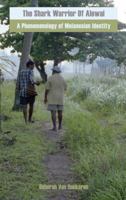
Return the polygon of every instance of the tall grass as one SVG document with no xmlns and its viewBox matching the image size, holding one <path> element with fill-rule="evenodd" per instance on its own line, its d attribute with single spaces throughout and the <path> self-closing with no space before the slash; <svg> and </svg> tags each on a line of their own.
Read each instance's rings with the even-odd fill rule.
<svg viewBox="0 0 126 200">
<path fill-rule="evenodd" d="M 80 199 L 93 200 L 122 200 L 126 199 L 126 174 L 126 153 L 125 155 L 126 147 L 126 133 L 125 135 L 126 127 L 125 122 L 126 116 L 123 110 L 125 103 L 124 99 L 126 94 L 125 88 L 126 80 L 106 79 L 97 79 L 84 77 L 83 79 L 75 79 L 71 81 L 69 91 L 70 96 L 66 100 L 65 124 L 67 128 L 65 135 L 65 140 L 68 146 L 71 155 L 75 163 L 73 168 L 78 178 L 78 181 L 84 184 L 89 184 L 89 190 L 81 193 Z M 106 110 L 102 108 L 106 108 L 109 114 L 104 116 Z"/>
<path fill-rule="evenodd" d="M 93 99 L 93 103 L 98 107 L 96 108 L 107 107 L 115 109 L 118 108 L 122 110 L 126 108 L 126 81 L 124 78 L 123 80 L 115 78 L 104 77 L 100 78 L 85 77 L 81 77 L 79 78 L 77 77 L 72 80 L 70 85 L 69 92 L 71 95 L 72 99 L 73 99 L 77 101 L 81 101 L 92 102 Z"/>
</svg>

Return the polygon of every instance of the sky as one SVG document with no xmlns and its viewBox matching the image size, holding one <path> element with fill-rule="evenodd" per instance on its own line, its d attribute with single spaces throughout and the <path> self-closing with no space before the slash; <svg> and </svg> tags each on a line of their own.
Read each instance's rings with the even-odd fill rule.
<svg viewBox="0 0 126 200">
<path fill-rule="evenodd" d="M 118 15 L 118 20 L 119 20 L 124 23 L 126 23 L 126 0 L 114 0 L 115 7 L 117 7 Z"/>
<path fill-rule="evenodd" d="M 117 9 L 118 15 L 118 20 L 124 23 L 126 23 L 126 0 L 114 0 L 114 4 Z M 8 28 L 7 26 L 0 25 L 0 34 L 6 31 Z"/>
</svg>

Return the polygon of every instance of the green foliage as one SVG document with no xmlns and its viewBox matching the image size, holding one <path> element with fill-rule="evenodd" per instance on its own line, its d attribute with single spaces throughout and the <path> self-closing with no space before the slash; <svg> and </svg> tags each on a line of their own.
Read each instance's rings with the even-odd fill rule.
<svg viewBox="0 0 126 200">
<path fill-rule="evenodd" d="M 13 47 L 13 48 L 12 52 L 14 53 L 15 51 L 20 52 L 22 51 L 23 42 L 23 38 L 24 38 L 23 34 L 19 33 L 16 33 L 10 34 L 9 31 L 7 32 L 1 36 L 0 41 L 1 41 L 0 48 L 3 49 L 9 47 Z"/>
<path fill-rule="evenodd" d="M 109 78 L 103 79 L 97 79 L 88 77 L 84 77 L 75 81 L 75 79 L 68 83 L 73 86 L 70 89 L 70 96 L 66 97 L 66 101 L 65 124 L 67 128 L 65 135 L 65 141 L 68 147 L 71 156 L 75 163 L 73 169 L 76 174 L 80 183 L 86 184 L 89 186 L 89 190 L 80 192 L 80 199 L 95 200 L 124 200 L 126 197 L 126 183 L 125 179 L 126 169 L 126 157 L 125 153 L 126 149 L 125 143 L 126 141 L 126 137 L 125 133 L 126 127 L 125 122 L 126 116 L 122 109 L 118 107 L 114 110 L 112 110 L 114 104 L 111 104 L 109 101 L 105 108 L 106 108 L 108 112 L 105 116 L 105 110 L 101 107 L 99 108 L 97 103 L 95 100 L 95 93 L 92 97 L 92 88 L 96 88 L 95 92 L 97 91 L 99 85 L 103 84 L 101 87 L 105 88 L 101 92 L 102 96 L 106 90 L 110 90 L 113 86 L 117 89 L 112 93 L 117 95 L 119 91 L 123 90 L 123 85 L 120 85 L 120 89 L 118 91 L 118 84 L 121 84 L 122 80 L 110 79 Z M 86 82 L 90 92 L 80 96 L 80 93 L 75 91 L 76 88 L 81 89 L 77 91 L 82 91 L 82 88 L 86 85 Z M 75 100 L 74 98 L 74 94 L 77 94 Z M 76 87 L 74 88 L 75 83 L 76 83 Z M 122 95 L 124 95 L 124 91 Z M 76 100 L 76 102 L 72 101 Z"/>
<path fill-rule="evenodd" d="M 0 11 L 2 14 L 1 20 L 3 21 L 6 20 L 6 24 L 10 23 L 9 22 L 9 8 L 12 7 L 28 6 L 30 6 L 29 2 L 26 0 L 17 0 L 19 1 L 15 0 L 4 0 L 3 3 L 3 7 L 0 8 Z"/>
<path fill-rule="evenodd" d="M 53 59 L 58 58 L 62 60 L 69 60 L 70 58 L 72 59 L 71 55 L 70 57 L 67 51 L 74 47 L 76 43 L 72 41 L 69 37 L 65 37 L 64 34 L 65 33 L 36 33 L 34 36 L 34 44 L 32 48 L 31 54 L 35 59 L 40 60 L 55 60 Z"/>
<path fill-rule="evenodd" d="M 84 62 L 89 54 L 91 63 L 97 56 L 111 57 L 113 59 L 118 59 L 119 63 L 124 61 L 124 56 L 119 57 L 122 53 L 122 50 L 119 55 L 117 48 L 116 50 L 116 45 L 121 46 L 121 43 L 125 44 L 118 32 L 117 36 L 112 33 L 35 33 L 34 36 L 31 54 L 36 61 L 45 60 L 49 60 L 53 59 L 57 57 L 61 60 L 74 60 L 78 59 Z M 110 3 L 105 4 L 104 0 L 87 0 L 78 0 L 80 1 L 72 0 L 68 1 L 60 0 L 55 0 L 51 1 L 47 0 L 40 0 L 38 5 L 43 7 L 47 6 L 52 7 L 61 6 L 65 7 L 72 6 L 70 7 L 93 6 L 108 6 L 112 4 Z M 14 50 L 11 51 L 16 51 L 21 52 L 22 48 L 23 34 L 19 33 L 10 33 L 8 32 L 2 36 L 0 40 L 0 47 L 3 48 L 12 46 Z M 30 6 L 31 2 L 24 0 L 17 1 L 15 0 L 5 0 L 4 7 L 0 8 L 2 15 L 2 20 L 6 20 L 8 24 L 9 22 L 8 18 L 9 14 L 9 7 L 14 6 Z M 79 47 L 79 52 L 76 56 L 72 57 L 68 53 L 74 47 Z M 123 50 L 123 56 L 125 51 Z"/>
<path fill-rule="evenodd" d="M 121 174 L 117 173 L 119 172 L 115 173 L 113 177 L 109 178 L 108 183 L 110 186 L 109 188 L 109 186 L 104 189 L 104 191 L 102 190 L 98 190 L 95 194 L 94 196 L 93 194 L 92 200 L 101 200 L 99 199 L 108 200 L 121 200 L 125 199 L 126 195 L 126 176 L 125 172 L 126 174 L 125 170 L 124 173 L 119 173 Z"/>
<path fill-rule="evenodd" d="M 74 162 L 73 169 L 76 175 L 78 184 L 89 184 L 89 190 L 80 192 L 80 200 L 86 199 L 87 200 L 124 200 L 126 197 L 126 144 L 126 122 L 125 124 L 126 116 L 124 111 L 118 106 L 114 111 L 110 110 L 109 115 L 105 115 L 104 110 L 98 108 L 94 96 L 91 96 L 92 90 L 92 86 L 98 90 L 99 84 L 102 87 L 101 94 L 107 90 L 115 87 L 114 93 L 118 92 L 117 95 L 123 89 L 125 80 L 120 80 L 107 78 L 101 79 L 97 79 L 88 77 L 78 79 L 74 79 L 68 82 L 68 87 L 67 96 L 65 102 L 64 122 L 66 129 L 64 139 L 68 150 Z M 46 179 L 44 175 L 44 168 L 42 164 L 42 159 L 46 152 L 53 149 L 50 145 L 45 143 L 45 139 L 40 135 L 41 129 L 41 125 L 38 121 L 36 125 L 22 126 L 23 122 L 22 113 L 12 113 L 11 108 L 13 99 L 11 98 L 14 94 L 14 84 L 5 82 L 2 86 L 2 113 L 10 117 L 9 121 L 2 122 L 3 135 L 0 138 L 0 168 L 1 170 L 0 175 L 1 179 L 0 186 L 0 199 L 10 200 L 13 199 L 20 199 L 29 200 L 34 199 L 41 200 L 46 198 L 38 188 L 38 184 L 46 182 Z M 37 119 L 41 120 L 47 120 L 48 117 L 42 108 L 41 101 L 41 96 L 39 96 L 36 103 L 35 114 Z M 88 88 L 90 92 L 84 91 L 84 97 L 83 95 L 76 99 L 76 103 L 73 99 L 74 95 L 78 93 L 84 87 L 80 87 L 83 83 L 87 83 Z M 13 144 L 9 145 L 5 142 L 14 139 Z M 108 104 L 105 108 L 109 109 L 114 106 Z M 39 94 L 43 89 L 44 88 L 39 88 Z M 92 106 L 93 104 L 93 110 L 88 108 Z M 90 95 L 90 102 L 88 98 Z M 75 89 L 77 89 L 77 93 L 76 93 Z"/>
<path fill-rule="evenodd" d="M 1 108 L 2 114 L 6 115 L 10 118 L 6 121 L 3 121 L 1 125 L 2 125 L 2 132 L 0 138 L 0 195 L 0 199 L 9 200 L 19 199 L 28 200 L 34 199 L 41 200 L 45 200 L 45 195 L 43 191 L 39 190 L 39 184 L 45 183 L 47 181 L 43 171 L 45 171 L 42 160 L 47 152 L 49 144 L 45 144 L 45 140 L 42 136 L 41 123 L 33 124 L 29 125 L 25 125 L 22 114 L 22 112 L 12 112 L 12 107 L 14 92 L 14 87 L 15 89 L 14 83 L 10 82 L 4 82 L 1 89 L 2 95 Z M 35 115 L 37 119 L 46 120 L 48 116 L 41 112 L 42 108 L 41 103 L 41 96 L 38 96 L 36 103 L 37 109 L 35 109 Z M 43 89 L 44 88 L 39 88 L 39 94 Z"/>
</svg>

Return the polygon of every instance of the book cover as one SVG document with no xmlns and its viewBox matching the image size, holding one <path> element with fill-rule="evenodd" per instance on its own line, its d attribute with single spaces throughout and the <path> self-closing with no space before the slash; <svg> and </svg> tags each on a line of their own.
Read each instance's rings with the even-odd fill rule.
<svg viewBox="0 0 126 200">
<path fill-rule="evenodd" d="M 50 1 L 46 0 L 22 0 L 18 1 L 14 0 L 1 0 L 0 3 L 0 200 L 124 200 L 126 196 L 126 158 L 125 154 L 126 146 L 126 113 L 125 115 L 126 104 L 126 4 L 124 0 L 116 0 L 112 1 L 108 0 L 68 0 L 70 1 L 54 0 Z"/>
</svg>

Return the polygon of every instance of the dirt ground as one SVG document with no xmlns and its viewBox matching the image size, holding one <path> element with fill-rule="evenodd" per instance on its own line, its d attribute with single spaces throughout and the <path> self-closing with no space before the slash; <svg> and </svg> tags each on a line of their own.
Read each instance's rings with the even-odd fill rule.
<svg viewBox="0 0 126 200">
<path fill-rule="evenodd" d="M 44 162 L 47 174 L 48 185 L 58 185 L 58 189 L 52 190 L 47 190 L 47 200 L 79 200 L 78 193 L 78 192 L 74 190 L 70 190 L 66 189 L 65 190 L 61 189 L 59 189 L 59 185 L 63 185 L 72 184 L 70 185 L 76 184 L 75 178 L 71 168 L 72 168 L 73 161 L 70 158 L 65 144 L 63 140 L 63 137 L 64 131 L 62 130 L 55 132 L 50 130 L 51 128 L 51 126 L 49 122 L 45 122 L 43 125 L 43 131 L 46 138 L 54 147 L 56 149 L 45 157 Z"/>
</svg>

